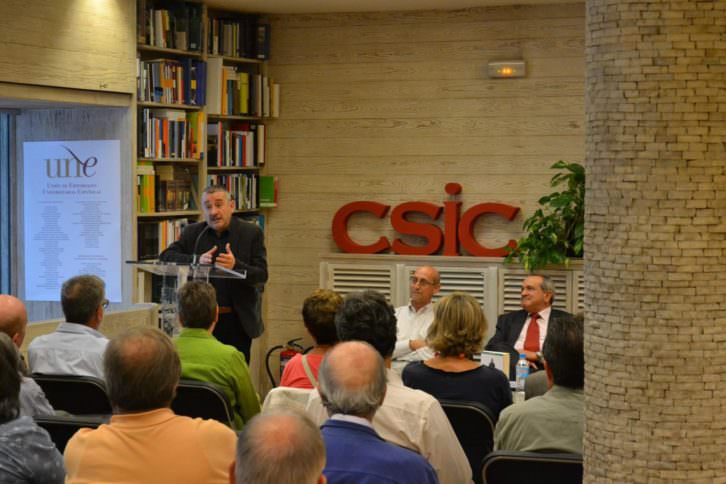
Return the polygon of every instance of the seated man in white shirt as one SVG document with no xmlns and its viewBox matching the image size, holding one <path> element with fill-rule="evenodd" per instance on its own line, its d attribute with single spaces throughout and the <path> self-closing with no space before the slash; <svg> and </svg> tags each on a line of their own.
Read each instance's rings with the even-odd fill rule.
<svg viewBox="0 0 726 484">
<path fill-rule="evenodd" d="M 66 321 L 61 323 L 53 333 L 37 337 L 32 340 L 28 348 L 29 369 L 34 373 L 91 376 L 104 379 L 103 366 L 103 356 L 109 340 L 98 331 L 104 315 L 104 311 L 108 304 L 105 294 L 105 284 L 99 277 L 92 275 L 80 275 L 67 280 L 61 287 L 61 302 Z"/>
<path fill-rule="evenodd" d="M 392 368 L 400 373 L 409 362 L 426 360 L 433 357 L 433 351 L 427 346 L 425 341 L 428 330 L 433 321 L 434 316 L 432 296 L 440 291 L 440 277 L 438 271 L 430 266 L 423 266 L 418 268 L 410 278 L 410 301 L 408 305 L 396 308 L 397 328 L 397 339 L 393 355 Z"/>
<path fill-rule="evenodd" d="M 336 327 L 340 341 L 365 341 L 375 348 L 385 360 L 387 381 L 385 399 L 373 418 L 372 423 L 375 430 L 383 439 L 421 454 L 432 465 L 441 484 L 462 484 L 471 482 L 472 471 L 467 458 L 447 417 L 438 401 L 427 393 L 404 386 L 400 376 L 390 369 L 391 357 L 395 343 L 396 323 L 393 308 L 388 304 L 383 295 L 374 291 L 348 294 L 336 315 Z M 318 391 L 312 391 L 305 411 L 319 426 L 329 418 Z"/>
</svg>

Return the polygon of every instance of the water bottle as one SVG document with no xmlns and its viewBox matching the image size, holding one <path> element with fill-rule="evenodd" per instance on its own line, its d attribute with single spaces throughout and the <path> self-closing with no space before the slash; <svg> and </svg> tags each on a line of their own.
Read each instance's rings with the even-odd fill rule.
<svg viewBox="0 0 726 484">
<path fill-rule="evenodd" d="M 525 354 L 520 354 L 519 359 L 516 365 L 516 384 L 515 382 L 516 391 L 520 392 L 524 392 L 525 380 L 529 374 L 529 365 Z"/>
</svg>

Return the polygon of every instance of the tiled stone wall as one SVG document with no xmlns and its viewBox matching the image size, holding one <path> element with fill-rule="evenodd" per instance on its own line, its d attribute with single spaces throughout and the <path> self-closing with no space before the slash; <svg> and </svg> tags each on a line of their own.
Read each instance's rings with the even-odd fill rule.
<svg viewBox="0 0 726 484">
<path fill-rule="evenodd" d="M 588 174 L 586 229 L 586 403 L 585 482 L 726 482 L 726 1 L 645 1 L 587 0 L 587 122 L 586 159 Z"/>
</svg>

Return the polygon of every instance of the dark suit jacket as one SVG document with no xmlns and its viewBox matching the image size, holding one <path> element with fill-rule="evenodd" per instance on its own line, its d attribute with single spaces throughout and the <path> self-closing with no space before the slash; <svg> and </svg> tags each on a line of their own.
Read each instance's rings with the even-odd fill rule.
<svg viewBox="0 0 726 484">
<path fill-rule="evenodd" d="M 497 320 L 496 330 L 494 335 L 487 344 L 485 349 L 491 351 L 506 352 L 510 352 L 510 379 L 514 378 L 516 364 L 519 358 L 519 353 L 513 348 L 529 316 L 526 310 L 522 309 L 521 310 L 500 315 Z M 553 308 L 550 314 L 550 321 L 553 317 L 562 316 L 569 316 L 569 313 Z"/>
<path fill-rule="evenodd" d="M 267 281 L 268 275 L 263 233 L 255 224 L 245 222 L 233 216 L 229 227 L 230 239 L 229 237 L 230 248 L 236 259 L 234 270 L 239 271 L 247 271 L 247 278 L 243 280 L 224 279 L 224 284 L 229 284 L 235 295 L 232 301 L 233 310 L 236 317 L 250 338 L 258 337 L 265 329 L 260 315 L 259 300 L 256 284 L 261 284 Z M 160 261 L 191 263 L 194 253 L 198 256 L 212 248 L 215 244 L 212 228 L 208 230 L 207 222 L 201 222 L 188 225 L 183 231 L 179 240 L 171 244 L 159 257 Z"/>
<path fill-rule="evenodd" d="M 426 459 L 411 450 L 396 446 L 383 440 L 372 428 L 355 423 L 337 420 L 327 420 L 321 428 L 326 448 L 326 466 L 323 472 L 330 484 L 431 484 L 438 483 L 436 473 Z"/>
</svg>

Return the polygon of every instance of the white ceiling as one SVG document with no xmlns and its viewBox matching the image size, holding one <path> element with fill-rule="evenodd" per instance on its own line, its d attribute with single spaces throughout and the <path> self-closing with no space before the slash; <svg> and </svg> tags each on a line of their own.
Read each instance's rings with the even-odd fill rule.
<svg viewBox="0 0 726 484">
<path fill-rule="evenodd" d="M 533 4 L 580 3 L 585 0 L 207 0 L 208 6 L 224 9 L 249 12 L 277 14 L 326 13 L 349 12 L 368 12 L 391 11 L 420 10 L 454 10 L 475 7 Z"/>
</svg>

